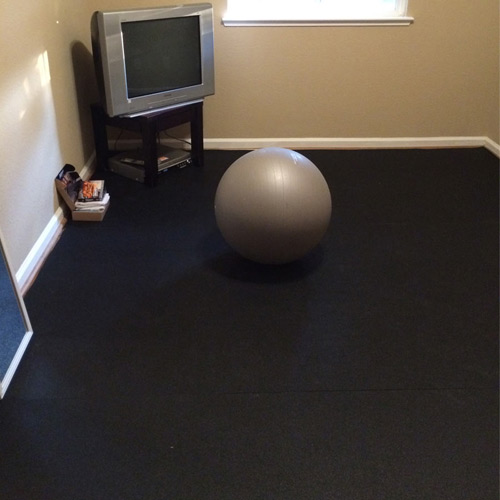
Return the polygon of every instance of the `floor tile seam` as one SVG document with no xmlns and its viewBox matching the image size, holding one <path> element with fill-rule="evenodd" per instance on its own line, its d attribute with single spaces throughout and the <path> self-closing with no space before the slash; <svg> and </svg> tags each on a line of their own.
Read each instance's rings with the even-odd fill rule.
<svg viewBox="0 0 500 500">
<path fill-rule="evenodd" d="M 462 392 L 476 392 L 496 390 L 498 394 L 499 386 L 494 384 L 489 385 L 475 386 L 419 387 L 421 388 L 396 388 L 374 389 L 331 389 L 297 390 L 267 391 L 227 391 L 181 392 L 166 392 L 161 395 L 166 398 L 177 397 L 202 398 L 233 396 L 290 396 L 330 394 L 346 395 L 363 394 L 418 393 L 426 394 L 437 393 Z M 65 396 L 48 396 L 30 397 L 19 395 L 13 395 L 1 401 L 0 402 L 0 408 L 5 404 L 64 402 L 85 403 L 101 400 L 99 396 L 95 395 Z M 143 394 L 136 397 L 118 395 L 116 396 L 106 394 L 106 400 L 117 402 L 119 401 L 128 402 L 135 399 L 143 402 L 146 399 L 151 397 L 151 395 Z M 159 396 L 154 399 L 161 399 Z"/>
<path fill-rule="evenodd" d="M 473 391 L 494 390 L 498 390 L 498 387 L 493 385 L 486 385 L 482 386 L 465 386 L 435 387 L 405 388 L 366 389 L 329 389 L 307 390 L 266 391 L 239 391 L 215 392 L 211 394 L 232 395 L 272 394 L 294 394 L 347 393 L 387 393 L 410 392 L 438 392 L 461 391 Z"/>
<path fill-rule="evenodd" d="M 421 217 L 413 219 L 399 220 L 390 220 L 387 218 L 382 219 L 357 217 L 356 216 L 350 217 L 348 224 L 343 221 L 341 217 L 346 215 L 344 214 L 337 215 L 337 226 L 342 227 L 351 226 L 362 223 L 367 226 L 372 226 L 373 228 L 382 227 L 391 227 L 395 229 L 399 228 L 404 229 L 418 229 L 420 228 L 440 230 L 444 227 L 449 228 L 476 228 L 479 226 L 497 226 L 499 221 L 490 217 L 486 217 L 482 219 L 478 219 L 473 217 L 455 217 L 451 218 L 447 217 L 443 217 L 439 219 L 427 217 Z"/>
</svg>

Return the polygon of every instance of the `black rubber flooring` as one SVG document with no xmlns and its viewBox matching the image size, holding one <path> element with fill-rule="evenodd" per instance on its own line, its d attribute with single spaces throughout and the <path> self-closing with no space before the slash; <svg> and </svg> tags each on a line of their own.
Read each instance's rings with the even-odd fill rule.
<svg viewBox="0 0 500 500">
<path fill-rule="evenodd" d="M 499 160 L 484 149 L 378 151 L 302 151 L 319 167 L 331 188 L 334 218 L 321 245 L 300 261 L 284 266 L 263 266 L 243 260 L 227 246 L 216 227 L 212 203 L 220 176 L 243 151 L 207 151 L 205 168 L 189 167 L 162 174 L 158 187 L 152 188 L 105 172 L 112 206 L 101 223 L 69 223 L 25 299 L 35 333 L 5 398 L 0 403 L 0 498 L 22 500 L 51 499 L 313 500 L 498 499 L 498 302 Z"/>
</svg>

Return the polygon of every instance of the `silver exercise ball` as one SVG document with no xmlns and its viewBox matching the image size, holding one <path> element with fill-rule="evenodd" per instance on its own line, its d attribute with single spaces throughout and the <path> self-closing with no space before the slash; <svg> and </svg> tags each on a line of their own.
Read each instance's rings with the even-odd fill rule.
<svg viewBox="0 0 500 500">
<path fill-rule="evenodd" d="M 244 155 L 233 163 L 221 178 L 215 196 L 215 214 L 217 224 L 226 242 L 243 257 L 256 262 L 267 264 L 282 264 L 294 261 L 302 257 L 319 244 L 325 233 L 330 221 L 332 208 L 331 195 L 326 181 L 317 167 L 303 155 L 287 149 L 270 147 L 253 151 Z"/>
</svg>

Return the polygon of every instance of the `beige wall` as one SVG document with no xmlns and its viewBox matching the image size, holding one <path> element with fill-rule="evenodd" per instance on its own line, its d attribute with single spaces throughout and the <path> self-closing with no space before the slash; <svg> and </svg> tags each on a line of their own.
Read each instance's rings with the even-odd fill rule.
<svg viewBox="0 0 500 500">
<path fill-rule="evenodd" d="M 78 0 L 25 0 L 21 2 L 2 2 L 0 29 L 1 33 L 0 56 L 2 67 L 0 74 L 0 107 L 2 114 L 0 129 L 0 226 L 14 267 L 16 272 L 56 211 L 58 201 L 54 188 L 54 177 L 65 163 L 71 163 L 81 169 L 92 153 L 91 126 L 87 115 L 80 113 L 79 105 L 90 98 L 85 94 L 96 90 L 87 80 L 91 75 L 78 41 L 88 39 L 88 10 Z M 77 93 L 77 82 L 80 88 Z"/>
<path fill-rule="evenodd" d="M 206 132 L 209 137 L 385 137 L 488 136 L 498 142 L 499 136 L 498 111 L 498 58 L 498 1 L 441 0 L 435 3 L 425 0 L 409 0 L 409 13 L 415 17 L 415 22 L 411 27 L 323 28 L 224 28 L 218 24 L 216 33 L 217 79 L 217 95 L 212 99 L 208 99 Z M 219 18 L 224 9 L 225 0 L 217 0 L 214 4 Z"/>
<path fill-rule="evenodd" d="M 409 137 L 461 136 L 487 136 L 499 143 L 499 21 L 497 0 L 474 2 L 467 0 L 409 0 L 411 14 L 416 18 L 411 27 L 390 28 L 226 28 L 220 22 L 226 0 L 215 0 L 216 95 L 207 99 L 205 109 L 205 134 L 206 138 Z M 0 178 L 0 227 L 17 270 L 53 216 L 58 204 L 52 179 L 66 162 L 80 169 L 91 159 L 93 149 L 88 104 L 96 98 L 90 55 L 89 21 L 92 10 L 180 3 L 176 1 L 122 0 L 25 0 L 21 2 L 4 2 L 2 6 L 0 54 L 3 66 L 0 76 L 1 135 Z"/>
</svg>

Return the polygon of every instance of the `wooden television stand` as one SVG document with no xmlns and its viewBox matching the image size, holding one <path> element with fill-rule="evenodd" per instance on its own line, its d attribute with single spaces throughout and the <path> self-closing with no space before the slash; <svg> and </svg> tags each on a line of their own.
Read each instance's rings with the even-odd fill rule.
<svg viewBox="0 0 500 500">
<path fill-rule="evenodd" d="M 108 159 L 111 155 L 108 144 L 107 126 L 109 126 L 141 133 L 144 155 L 145 183 L 153 187 L 157 182 L 158 173 L 157 158 L 157 137 L 159 132 L 189 122 L 191 130 L 191 158 L 194 164 L 201 167 L 204 162 L 203 137 L 203 101 L 200 101 L 169 109 L 156 111 L 131 117 L 118 116 L 114 117 L 108 116 L 100 104 L 92 104 L 91 109 L 95 143 L 97 168 L 108 169 Z"/>
</svg>

